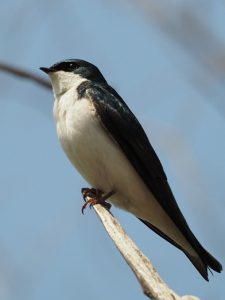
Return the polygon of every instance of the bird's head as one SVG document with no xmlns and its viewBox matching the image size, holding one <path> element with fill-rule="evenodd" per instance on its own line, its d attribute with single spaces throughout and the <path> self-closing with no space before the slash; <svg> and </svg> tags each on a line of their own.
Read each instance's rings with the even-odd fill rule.
<svg viewBox="0 0 225 300">
<path fill-rule="evenodd" d="M 95 82 L 106 83 L 106 81 L 101 73 L 97 67 L 90 63 L 86 61 L 78 59 L 69 59 L 53 64 L 50 68 L 42 67 L 40 69 L 49 75 L 55 94 L 62 94 L 71 88 L 76 86 L 83 81 L 86 80 L 94 81 Z"/>
</svg>

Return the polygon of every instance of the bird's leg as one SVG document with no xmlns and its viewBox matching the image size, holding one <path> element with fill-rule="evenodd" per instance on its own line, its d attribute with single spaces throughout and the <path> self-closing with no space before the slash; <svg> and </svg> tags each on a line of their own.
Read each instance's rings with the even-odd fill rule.
<svg viewBox="0 0 225 300">
<path fill-rule="evenodd" d="M 111 208 L 111 204 L 107 203 L 106 200 L 115 193 L 113 192 L 115 191 L 110 191 L 110 192 L 103 195 L 103 193 L 101 190 L 93 188 L 82 188 L 81 190 L 85 203 L 82 207 L 82 213 L 84 213 L 84 209 L 89 205 L 91 209 L 91 207 L 96 204 L 100 204 L 102 205 L 109 210 Z M 90 199 L 86 201 L 86 198 L 89 197 Z"/>
</svg>

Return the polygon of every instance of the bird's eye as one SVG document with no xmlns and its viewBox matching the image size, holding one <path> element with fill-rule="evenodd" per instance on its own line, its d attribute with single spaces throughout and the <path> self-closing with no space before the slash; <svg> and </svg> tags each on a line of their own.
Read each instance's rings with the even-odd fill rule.
<svg viewBox="0 0 225 300">
<path fill-rule="evenodd" d="M 71 62 L 69 65 L 69 68 L 72 69 L 77 69 L 79 66 L 75 63 Z"/>
</svg>

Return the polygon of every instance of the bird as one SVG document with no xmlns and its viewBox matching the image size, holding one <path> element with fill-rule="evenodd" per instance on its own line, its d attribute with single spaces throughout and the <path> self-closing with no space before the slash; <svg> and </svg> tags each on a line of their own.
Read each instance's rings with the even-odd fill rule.
<svg viewBox="0 0 225 300">
<path fill-rule="evenodd" d="M 200 243 L 192 232 L 177 203 L 168 182 L 164 169 L 143 128 L 128 106 L 114 88 L 110 86 L 98 68 L 94 65 L 82 59 L 67 59 L 56 63 L 49 67 L 39 68 L 49 76 L 55 97 L 53 111 L 58 137 L 62 147 L 71 162 L 78 171 L 92 187 L 81 189 L 84 196 L 91 195 L 93 200 L 89 200 L 90 205 L 100 203 L 110 208 L 111 204 L 131 213 L 153 231 L 183 252 L 195 267 L 204 279 L 208 281 L 208 270 L 222 272 L 222 266 Z"/>
</svg>

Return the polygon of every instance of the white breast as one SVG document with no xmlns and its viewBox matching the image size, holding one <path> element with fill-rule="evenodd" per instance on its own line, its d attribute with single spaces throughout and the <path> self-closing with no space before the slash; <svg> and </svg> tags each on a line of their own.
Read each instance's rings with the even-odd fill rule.
<svg viewBox="0 0 225 300">
<path fill-rule="evenodd" d="M 110 189 L 112 184 L 106 173 L 105 167 L 106 161 L 109 161 L 109 157 L 106 156 L 108 145 L 108 138 L 102 128 L 96 116 L 95 110 L 92 104 L 89 100 L 83 99 L 75 101 L 70 109 L 61 109 L 61 104 L 56 102 L 54 111 L 58 111 L 56 119 L 57 121 L 57 132 L 62 146 L 72 163 L 86 180 L 94 187 L 99 188 L 103 188 L 101 181 L 104 181 L 104 190 Z M 68 100 L 63 99 L 64 102 Z M 60 107 L 57 110 L 56 107 Z"/>
</svg>

